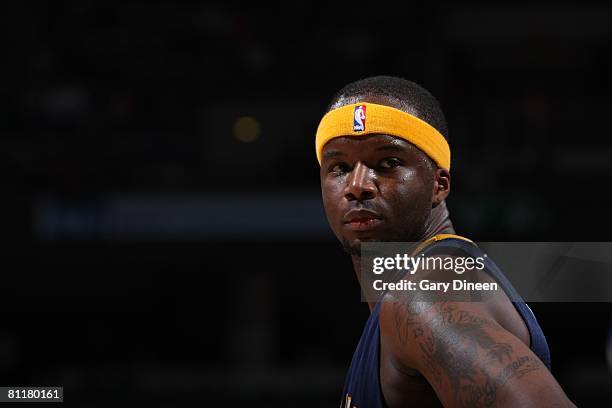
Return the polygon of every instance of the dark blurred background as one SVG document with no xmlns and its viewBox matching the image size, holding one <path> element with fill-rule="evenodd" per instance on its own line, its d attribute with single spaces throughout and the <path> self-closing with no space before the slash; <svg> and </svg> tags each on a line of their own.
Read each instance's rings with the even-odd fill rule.
<svg viewBox="0 0 612 408">
<path fill-rule="evenodd" d="M 2 5 L 1 20 L 5 33 L 0 82 L 2 111 L 0 160 L 3 195 L 0 214 L 3 235 L 0 355 L 1 385 L 63 385 L 66 403 L 82 407 L 125 406 L 210 406 L 321 407 L 338 406 L 344 375 L 368 313 L 347 257 L 328 229 L 320 201 L 318 166 L 313 149 L 316 126 L 332 94 L 346 83 L 375 74 L 398 75 L 422 84 L 440 100 L 448 118 L 453 156 L 453 191 L 448 203 L 458 233 L 480 241 L 610 241 L 608 184 L 612 173 L 612 146 L 609 129 L 611 98 L 612 6 L 581 3 L 500 4 L 494 7 L 484 2 L 408 4 L 285 2 L 272 8 L 228 2 L 140 2 L 78 0 L 63 2 L 12 2 Z M 607 303 L 531 304 L 552 346 L 553 372 L 571 398 L 582 407 L 610 406 L 612 382 L 606 363 L 606 345 L 612 307 Z"/>
</svg>

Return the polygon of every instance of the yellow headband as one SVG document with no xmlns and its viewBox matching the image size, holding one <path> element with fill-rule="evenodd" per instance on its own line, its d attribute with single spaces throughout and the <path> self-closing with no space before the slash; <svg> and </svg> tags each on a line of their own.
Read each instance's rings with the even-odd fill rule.
<svg viewBox="0 0 612 408">
<path fill-rule="evenodd" d="M 410 114 L 388 106 L 370 103 L 358 103 L 344 106 L 329 112 L 323 117 L 319 125 L 316 136 L 316 149 L 317 159 L 321 164 L 323 146 L 332 139 L 344 136 L 359 136 L 371 134 L 385 134 L 401 138 L 413 144 L 427 155 L 441 168 L 450 169 L 450 148 L 445 138 L 433 127 L 426 122 Z"/>
</svg>

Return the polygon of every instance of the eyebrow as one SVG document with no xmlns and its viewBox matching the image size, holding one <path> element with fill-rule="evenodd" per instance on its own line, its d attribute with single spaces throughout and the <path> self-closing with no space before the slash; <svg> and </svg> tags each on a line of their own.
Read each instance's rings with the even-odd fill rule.
<svg viewBox="0 0 612 408">
<path fill-rule="evenodd" d="M 324 159 L 328 159 L 336 157 L 345 155 L 342 151 L 338 150 L 329 150 L 325 152 L 324 151 L 322 158 Z"/>
<path fill-rule="evenodd" d="M 406 148 L 402 146 L 399 146 L 395 144 L 387 144 L 374 149 L 377 151 L 391 151 L 402 152 L 406 152 Z"/>
</svg>

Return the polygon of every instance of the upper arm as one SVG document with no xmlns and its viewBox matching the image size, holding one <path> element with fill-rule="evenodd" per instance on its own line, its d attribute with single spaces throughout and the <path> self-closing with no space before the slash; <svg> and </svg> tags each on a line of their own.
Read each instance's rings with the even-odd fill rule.
<svg viewBox="0 0 612 408">
<path fill-rule="evenodd" d="M 428 381 L 445 407 L 532 406 L 573 406 L 547 368 L 525 344 L 491 318 L 481 302 L 420 302 L 404 300 L 383 303 L 380 318 L 382 341 L 398 365 L 418 370 Z"/>
</svg>

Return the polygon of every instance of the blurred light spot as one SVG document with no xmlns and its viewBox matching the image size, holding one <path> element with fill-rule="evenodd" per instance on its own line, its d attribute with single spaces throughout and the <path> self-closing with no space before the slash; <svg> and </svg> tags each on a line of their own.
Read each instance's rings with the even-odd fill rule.
<svg viewBox="0 0 612 408">
<path fill-rule="evenodd" d="M 240 117 L 234 124 L 233 129 L 234 137 L 240 141 L 248 143 L 254 141 L 258 138 L 261 131 L 261 127 L 259 122 L 255 118 L 246 116 L 248 117 Z"/>
</svg>

